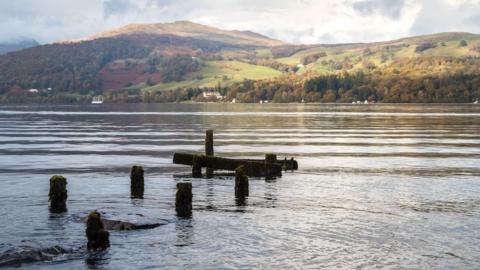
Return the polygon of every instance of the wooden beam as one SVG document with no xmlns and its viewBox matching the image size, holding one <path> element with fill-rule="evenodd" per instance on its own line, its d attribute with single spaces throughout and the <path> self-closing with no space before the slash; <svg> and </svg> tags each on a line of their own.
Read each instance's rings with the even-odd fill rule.
<svg viewBox="0 0 480 270">
<path fill-rule="evenodd" d="M 192 166 L 194 165 L 194 161 L 202 167 L 206 167 L 211 168 L 217 170 L 221 170 L 234 171 L 240 166 L 245 166 L 246 171 L 246 175 L 252 177 L 265 177 L 267 172 L 271 172 L 274 176 L 278 177 L 282 177 L 282 166 L 278 163 L 272 164 L 268 164 L 263 160 L 255 160 L 233 159 L 224 158 L 216 157 L 211 157 L 203 155 L 197 155 L 182 153 L 175 153 L 173 159 L 173 164 L 179 164 Z"/>
</svg>

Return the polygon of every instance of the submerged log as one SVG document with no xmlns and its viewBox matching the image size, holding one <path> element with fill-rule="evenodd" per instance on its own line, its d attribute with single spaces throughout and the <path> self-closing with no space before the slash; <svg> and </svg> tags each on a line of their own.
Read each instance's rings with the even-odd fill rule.
<svg viewBox="0 0 480 270">
<path fill-rule="evenodd" d="M 136 166 L 136 165 L 131 168 L 130 178 L 131 180 L 131 197 L 133 198 L 137 198 L 142 199 L 144 195 L 144 171 L 142 166 Z"/>
<path fill-rule="evenodd" d="M 192 183 L 183 182 L 181 183 L 177 183 L 177 188 L 175 206 L 177 214 L 180 217 L 184 217 L 186 218 L 191 217 L 192 213 L 192 200 L 193 196 L 192 191 Z"/>
<path fill-rule="evenodd" d="M 246 170 L 244 166 L 243 165 L 238 167 L 235 171 L 235 196 L 238 198 L 246 197 L 249 196 L 249 185 L 248 178 L 246 175 Z"/>
<path fill-rule="evenodd" d="M 205 155 L 213 157 L 214 155 L 213 133 L 213 130 L 208 130 L 206 131 L 205 144 Z M 211 178 L 213 177 L 214 169 L 212 168 L 207 167 L 206 172 L 206 174 L 207 178 Z"/>
<path fill-rule="evenodd" d="M 61 213 L 67 211 L 66 202 L 68 196 L 66 187 L 67 183 L 67 179 L 63 176 L 55 175 L 50 178 L 49 200 L 50 202 L 50 211 L 54 213 Z"/>
<path fill-rule="evenodd" d="M 223 170 L 234 171 L 240 166 L 244 165 L 246 175 L 252 177 L 266 177 L 266 167 L 274 176 L 278 177 L 282 175 L 282 165 L 277 163 L 273 164 L 266 164 L 264 160 L 254 160 L 236 159 L 232 159 L 216 157 L 210 157 L 202 155 L 196 155 L 181 153 L 175 153 L 173 159 L 173 164 L 178 164 L 194 166 L 198 166 L 212 168 L 216 170 Z"/>
<path fill-rule="evenodd" d="M 88 250 L 103 250 L 107 249 L 110 245 L 109 240 L 109 232 L 104 229 L 104 226 L 101 217 L 101 213 L 94 211 L 88 215 L 87 222 L 86 234 L 88 241 L 87 246 Z"/>
<path fill-rule="evenodd" d="M 122 231 L 136 230 L 151 229 L 164 225 L 165 225 L 165 223 L 161 223 L 141 224 L 135 224 L 130 222 L 114 220 L 105 219 L 101 219 L 105 230 Z"/>
</svg>

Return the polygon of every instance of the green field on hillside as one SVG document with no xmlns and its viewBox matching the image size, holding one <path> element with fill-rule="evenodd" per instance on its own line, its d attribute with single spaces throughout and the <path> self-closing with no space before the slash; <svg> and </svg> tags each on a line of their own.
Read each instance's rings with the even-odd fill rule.
<svg viewBox="0 0 480 270">
<path fill-rule="evenodd" d="M 378 67 L 389 65 L 396 60 L 406 58 L 437 56 L 463 57 L 476 56 L 480 56 L 480 53 L 472 51 L 470 47 L 480 44 L 480 36 L 476 35 L 459 33 L 447 33 L 441 34 L 403 39 L 391 42 L 330 46 L 320 46 L 303 50 L 290 56 L 276 59 L 279 62 L 290 65 L 296 65 L 301 64 L 306 57 L 324 52 L 328 54 L 309 64 L 299 72 L 311 71 L 315 71 L 319 73 L 329 73 L 344 70 L 354 70 L 364 68 L 364 63 L 369 62 Z M 420 52 L 416 52 L 417 45 L 428 42 L 434 43 L 436 47 Z M 463 47 L 460 46 L 460 40 L 465 40 L 468 45 Z M 344 65 L 343 68 L 338 66 Z"/>
<path fill-rule="evenodd" d="M 235 82 L 243 81 L 245 79 L 257 80 L 264 79 L 273 78 L 281 75 L 283 73 L 268 67 L 253 65 L 237 61 L 207 61 L 204 66 L 199 71 L 188 74 L 184 81 L 163 83 L 148 87 L 143 88 L 144 91 L 152 91 L 169 90 L 179 88 L 211 87 L 215 87 L 219 84 L 223 86 L 229 85 Z"/>
</svg>

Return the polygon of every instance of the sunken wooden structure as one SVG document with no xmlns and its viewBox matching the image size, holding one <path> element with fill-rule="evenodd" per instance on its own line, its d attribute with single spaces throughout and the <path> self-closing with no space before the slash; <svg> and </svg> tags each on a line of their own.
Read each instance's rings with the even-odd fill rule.
<svg viewBox="0 0 480 270">
<path fill-rule="evenodd" d="M 174 153 L 173 162 L 175 164 L 187 165 L 192 166 L 192 176 L 195 178 L 202 178 L 202 167 L 206 168 L 207 177 L 211 179 L 214 170 L 235 171 L 238 167 L 243 166 L 245 169 L 245 175 L 251 177 L 265 177 L 267 180 L 282 176 L 282 170 L 286 171 L 291 170 L 291 171 L 298 170 L 298 162 L 292 158 L 291 159 L 277 160 L 277 156 L 274 154 L 266 154 L 265 160 L 257 159 L 239 159 L 223 158 L 214 156 L 213 143 L 213 131 L 209 129 L 206 133 L 205 146 L 205 155 L 182 153 Z"/>
</svg>

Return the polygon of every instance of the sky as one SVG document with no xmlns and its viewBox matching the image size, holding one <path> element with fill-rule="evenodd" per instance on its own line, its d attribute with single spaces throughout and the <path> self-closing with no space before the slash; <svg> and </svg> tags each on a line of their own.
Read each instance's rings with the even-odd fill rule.
<svg viewBox="0 0 480 270">
<path fill-rule="evenodd" d="M 292 43 L 310 44 L 315 43 L 338 43 L 384 41 L 408 36 L 452 31 L 480 33 L 480 0 L 0 0 L 0 42 L 21 37 L 33 38 L 43 43 L 79 38 L 133 23 L 150 23 L 171 22 L 179 20 L 187 20 L 229 30 L 249 30 Z"/>
</svg>

